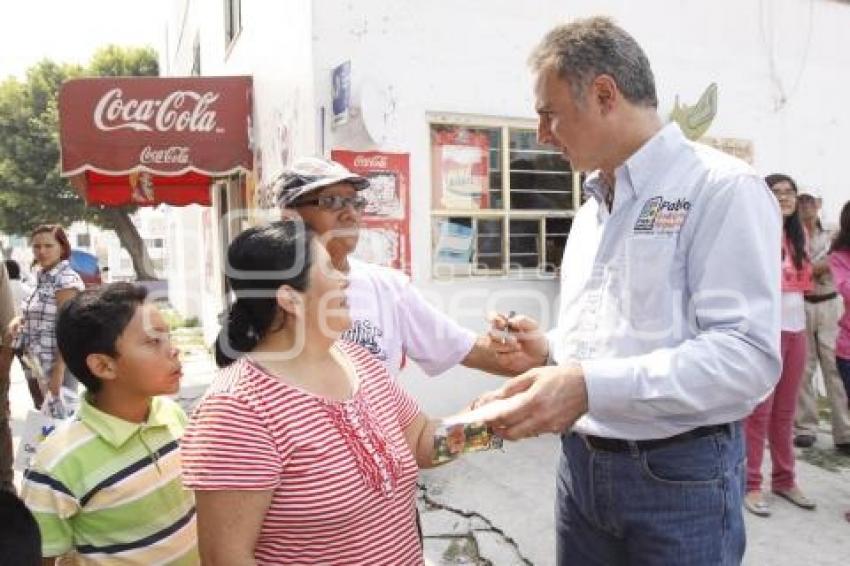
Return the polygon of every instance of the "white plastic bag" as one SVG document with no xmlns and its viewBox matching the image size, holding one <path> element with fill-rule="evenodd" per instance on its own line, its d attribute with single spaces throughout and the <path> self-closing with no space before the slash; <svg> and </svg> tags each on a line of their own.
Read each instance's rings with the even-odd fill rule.
<svg viewBox="0 0 850 566">
<path fill-rule="evenodd" d="M 27 415 L 21 437 L 21 439 L 15 459 L 14 468 L 22 472 L 28 469 L 39 445 L 55 428 L 57 420 L 52 418 L 37 410 L 30 410 Z"/>
</svg>

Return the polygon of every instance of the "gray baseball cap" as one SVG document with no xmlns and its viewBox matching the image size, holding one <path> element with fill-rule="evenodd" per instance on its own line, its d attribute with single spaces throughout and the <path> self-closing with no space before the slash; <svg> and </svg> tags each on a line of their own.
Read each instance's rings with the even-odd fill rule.
<svg viewBox="0 0 850 566">
<path fill-rule="evenodd" d="M 279 207 L 287 207 L 305 195 L 316 191 L 322 188 L 339 183 L 349 183 L 358 191 L 365 189 L 369 186 L 369 182 L 366 178 L 353 173 L 341 164 L 332 161 L 319 158 L 301 158 L 294 161 L 292 165 L 277 177 L 274 183 L 274 193 L 276 202 Z"/>
</svg>

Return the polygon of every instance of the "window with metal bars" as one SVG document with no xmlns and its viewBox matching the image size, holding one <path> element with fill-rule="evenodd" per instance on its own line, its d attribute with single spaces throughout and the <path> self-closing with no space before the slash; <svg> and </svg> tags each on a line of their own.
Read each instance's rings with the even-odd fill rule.
<svg viewBox="0 0 850 566">
<path fill-rule="evenodd" d="M 537 144 L 535 124 L 531 121 L 452 115 L 430 115 L 432 210 L 432 270 L 435 277 L 504 275 L 523 278 L 552 277 L 559 271 L 566 239 L 576 210 L 580 204 L 581 175 L 574 172 L 558 150 Z"/>
</svg>

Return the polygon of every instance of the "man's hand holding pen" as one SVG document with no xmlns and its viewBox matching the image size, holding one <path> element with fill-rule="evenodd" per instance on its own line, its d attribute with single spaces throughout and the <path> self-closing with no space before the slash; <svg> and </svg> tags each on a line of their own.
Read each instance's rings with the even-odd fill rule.
<svg viewBox="0 0 850 566">
<path fill-rule="evenodd" d="M 489 334 L 489 347 L 496 355 L 499 365 L 511 374 L 516 375 L 532 368 L 545 365 L 548 357 L 548 345 L 545 334 L 540 330 L 537 322 L 532 318 L 522 315 L 516 315 L 513 311 L 508 315 L 492 312 L 488 317 L 491 327 Z"/>
</svg>

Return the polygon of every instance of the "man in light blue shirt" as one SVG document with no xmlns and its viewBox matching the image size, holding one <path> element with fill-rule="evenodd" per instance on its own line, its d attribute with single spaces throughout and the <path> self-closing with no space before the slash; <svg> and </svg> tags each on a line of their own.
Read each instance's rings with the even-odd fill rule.
<svg viewBox="0 0 850 566">
<path fill-rule="evenodd" d="M 520 374 L 483 400 L 510 398 L 490 421 L 506 438 L 517 439 L 545 432 L 562 433 L 562 457 L 559 465 L 556 525 L 558 564 L 667 564 L 712 565 L 741 563 L 745 543 L 742 510 L 744 444 L 739 423 L 774 386 L 780 373 L 779 335 L 780 217 L 777 204 L 759 176 L 746 163 L 685 139 L 677 124 L 663 125 L 658 115 L 654 80 L 647 57 L 632 37 L 605 18 L 591 18 L 553 29 L 532 55 L 540 141 L 558 147 L 576 170 L 593 171 L 584 186 L 590 197 L 574 218 L 562 265 L 561 304 L 557 327 L 544 336 L 529 318 L 494 319 L 495 337 L 507 326 L 515 339 L 492 341 L 505 366 Z"/>
</svg>

